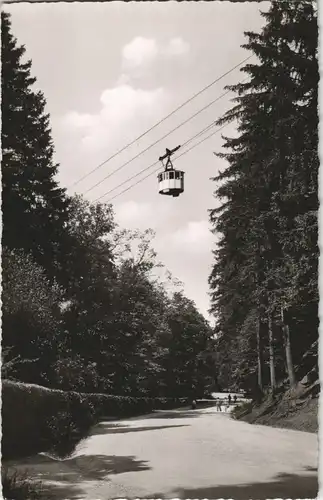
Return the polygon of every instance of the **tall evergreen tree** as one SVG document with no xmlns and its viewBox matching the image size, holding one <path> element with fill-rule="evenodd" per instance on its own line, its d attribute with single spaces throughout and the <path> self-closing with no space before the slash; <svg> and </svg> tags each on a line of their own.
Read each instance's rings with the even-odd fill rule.
<svg viewBox="0 0 323 500">
<path fill-rule="evenodd" d="M 67 218 L 67 209 L 68 203 L 63 189 L 59 188 L 55 178 L 58 166 L 54 161 L 54 151 L 49 123 L 49 116 L 45 111 L 46 101 L 41 91 L 32 90 L 37 79 L 31 76 L 31 60 L 24 62 L 25 46 L 19 46 L 11 31 L 10 15 L 2 11 L 1 16 L 2 23 L 1 70 L 2 94 L 2 175 L 3 191 L 2 195 L 3 231 L 3 244 L 10 249 L 19 248 L 31 253 L 36 261 L 46 270 L 49 276 L 53 277 L 56 273 L 57 263 L 61 260 L 59 256 L 62 250 L 60 243 L 65 222 Z"/>
<path fill-rule="evenodd" d="M 216 262 L 210 277 L 213 304 L 212 308 L 218 319 L 222 345 L 229 353 L 229 360 L 238 356 L 242 364 L 257 349 L 250 366 L 257 367 L 259 377 L 253 379 L 258 385 L 269 384 L 276 386 L 276 370 L 275 359 L 281 359 L 283 343 L 286 369 L 291 385 L 295 384 L 295 364 L 317 335 L 317 322 L 312 321 L 308 338 L 299 336 L 299 323 L 303 321 L 302 316 L 317 309 L 317 200 L 317 177 L 318 167 L 317 144 L 317 96 L 318 70 L 316 57 L 317 43 L 317 21 L 312 2 L 305 0 L 299 2 L 273 1 L 270 10 L 263 14 L 267 23 L 260 34 L 246 33 L 248 41 L 244 46 L 258 57 L 259 62 L 246 65 L 243 69 L 249 76 L 249 81 L 229 88 L 238 93 L 237 103 L 218 123 L 225 123 L 237 119 L 239 136 L 234 139 L 225 138 L 225 148 L 231 152 L 219 155 L 228 161 L 229 167 L 213 180 L 223 183 L 217 190 L 217 195 L 226 200 L 219 209 L 210 211 L 211 222 L 222 235 L 219 247 L 215 254 Z M 243 337 L 247 350 L 237 355 L 232 349 Z M 250 330 L 245 331 L 244 324 L 254 325 Z M 263 380 L 264 362 L 266 367 Z"/>
</svg>

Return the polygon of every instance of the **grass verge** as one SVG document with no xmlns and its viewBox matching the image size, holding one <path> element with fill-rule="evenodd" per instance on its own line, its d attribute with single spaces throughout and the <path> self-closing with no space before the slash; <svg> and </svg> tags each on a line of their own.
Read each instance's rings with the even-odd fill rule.
<svg viewBox="0 0 323 500">
<path fill-rule="evenodd" d="M 257 424 L 290 429 L 314 433 L 318 432 L 318 386 L 311 388 L 304 390 L 300 385 L 293 390 L 287 390 L 275 395 L 268 394 L 261 402 L 256 404 L 255 402 L 242 404 L 234 408 L 231 414 L 233 419 L 242 420 L 251 424 Z"/>
<path fill-rule="evenodd" d="M 236 420 L 242 419 L 243 417 L 251 412 L 253 408 L 253 403 L 251 402 L 244 402 L 244 403 L 237 405 L 232 409 L 231 413 L 231 417 Z"/>
<path fill-rule="evenodd" d="M 44 498 L 42 494 L 42 487 L 41 482 L 30 481 L 28 478 L 27 473 L 23 474 L 16 471 L 10 470 L 8 468 L 2 467 L 1 475 L 2 477 L 2 496 L 4 500 L 40 500 Z"/>
</svg>

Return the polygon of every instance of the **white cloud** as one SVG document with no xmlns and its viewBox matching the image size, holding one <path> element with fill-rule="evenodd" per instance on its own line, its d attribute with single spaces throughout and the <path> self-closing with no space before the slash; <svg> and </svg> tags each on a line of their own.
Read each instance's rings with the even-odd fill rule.
<svg viewBox="0 0 323 500">
<path fill-rule="evenodd" d="M 131 77 L 130 75 L 126 73 L 122 73 L 118 79 L 117 82 L 117 86 L 126 85 L 130 84 L 131 82 Z"/>
<path fill-rule="evenodd" d="M 128 44 L 124 47 L 122 53 L 123 59 L 123 63 L 126 68 L 138 67 L 151 62 L 157 57 L 159 51 L 157 45 L 156 40 L 140 37 L 136 37 Z"/>
<path fill-rule="evenodd" d="M 101 116 L 105 122 L 110 123 L 123 122 L 142 110 L 149 110 L 156 102 L 163 92 L 161 88 L 150 90 L 135 89 L 128 85 L 123 84 L 112 89 L 106 89 L 102 94 L 100 99 L 103 106 L 101 112 Z"/>
<path fill-rule="evenodd" d="M 137 228 L 140 229 L 145 229 L 149 227 L 155 229 L 160 224 L 166 221 L 170 214 L 171 208 L 169 204 L 159 203 L 152 205 L 151 203 L 145 202 L 126 201 L 126 202 L 119 204 L 114 207 L 115 210 L 116 220 L 120 225 L 122 227 L 133 229 Z"/>
<path fill-rule="evenodd" d="M 189 44 L 179 37 L 178 37 L 171 39 L 168 45 L 163 52 L 167 55 L 174 56 L 178 56 L 186 54 L 189 52 L 190 48 Z"/>
<path fill-rule="evenodd" d="M 215 238 L 210 231 L 210 227 L 208 222 L 204 220 L 200 221 L 189 221 L 184 227 L 180 228 L 165 238 L 163 247 L 171 251 L 178 251 L 195 254 L 210 253 L 215 241 Z"/>
<path fill-rule="evenodd" d="M 131 85 L 133 75 L 132 71 L 142 68 L 160 58 L 169 58 L 181 56 L 189 51 L 189 44 L 179 37 L 173 38 L 166 45 L 158 44 L 156 40 L 139 36 L 135 38 L 122 49 L 122 59 L 123 71 L 118 78 L 115 87 L 104 90 L 100 97 L 101 108 L 98 113 L 93 114 L 71 111 L 64 116 L 62 121 L 64 132 L 79 134 L 83 147 L 90 152 L 101 149 L 108 150 L 110 146 L 118 147 L 131 140 L 148 128 L 163 114 L 163 110 L 167 107 L 165 90 L 161 88 L 147 89 L 136 88 Z"/>
<path fill-rule="evenodd" d="M 96 120 L 97 122 L 95 115 L 87 114 L 85 113 L 81 114 L 77 112 L 73 111 L 68 113 L 67 113 L 64 118 L 64 123 L 67 127 L 79 129 L 84 129 L 92 127 L 96 124 Z"/>
<path fill-rule="evenodd" d="M 83 146 L 91 150 L 105 148 L 111 144 L 123 143 L 130 138 L 134 138 L 138 133 L 142 131 L 154 121 L 156 116 L 160 115 L 165 104 L 165 100 L 166 96 L 163 88 L 159 88 L 148 90 L 134 88 L 128 84 L 120 82 L 116 87 L 105 90 L 100 97 L 101 105 L 101 110 L 96 114 L 79 113 L 75 111 L 68 113 L 63 119 L 64 128 L 70 131 L 77 131 L 81 132 Z"/>
<path fill-rule="evenodd" d="M 156 40 L 140 37 L 136 37 L 122 49 L 122 62 L 123 68 L 129 70 L 150 64 L 160 57 L 174 57 L 181 56 L 188 53 L 190 48 L 189 44 L 180 37 L 176 37 L 170 40 L 167 45 L 157 44 Z"/>
</svg>

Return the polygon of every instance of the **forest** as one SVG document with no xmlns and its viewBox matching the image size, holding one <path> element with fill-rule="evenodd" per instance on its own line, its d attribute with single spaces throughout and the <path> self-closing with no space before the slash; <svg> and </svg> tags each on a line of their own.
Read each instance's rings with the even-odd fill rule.
<svg viewBox="0 0 323 500">
<path fill-rule="evenodd" d="M 284 386 L 292 389 L 310 370 L 314 379 L 318 377 L 317 355 L 318 339 L 318 259 L 319 255 L 318 240 L 318 90 L 319 74 L 317 57 L 318 33 L 316 3 L 303 0 L 298 2 L 272 1 L 269 11 L 261 13 L 266 22 L 260 33 L 247 32 L 243 47 L 258 59 L 249 62 L 241 70 L 247 77 L 246 81 L 229 87 L 236 95 L 233 107 L 218 120 L 219 125 L 236 121 L 238 125 L 236 138 L 223 137 L 225 149 L 216 156 L 226 161 L 227 167 L 214 176 L 216 198 L 221 200 L 220 207 L 210 210 L 210 221 L 214 232 L 220 235 L 218 246 L 213 252 L 214 260 L 209 282 L 211 291 L 212 312 L 216 319 L 216 346 L 219 383 L 232 388 L 243 388 L 249 391 L 259 400 L 264 393 L 276 394 Z"/>
<path fill-rule="evenodd" d="M 153 230 L 131 231 L 117 225 L 112 204 L 92 203 L 78 195 L 70 196 L 56 180 L 59 165 L 55 163 L 55 154 L 45 96 L 34 88 L 37 79 L 32 75 L 32 62 L 26 59 L 26 48 L 18 43 L 11 29 L 10 15 L 2 12 L 2 204 L 3 211 L 2 375 L 4 379 L 37 384 L 53 389 L 136 397 L 170 397 L 199 398 L 217 389 L 245 390 L 257 397 L 267 391 L 275 392 L 283 383 L 293 387 L 314 365 L 317 372 L 318 315 L 318 89 L 319 74 L 317 56 L 318 33 L 316 4 L 308 0 L 298 2 L 272 1 L 260 33 L 246 32 L 244 47 L 253 58 L 241 68 L 245 80 L 227 88 L 235 93 L 232 108 L 218 120 L 218 126 L 237 121 L 237 136 L 224 138 L 223 150 L 216 155 L 227 163 L 221 172 L 213 158 L 215 174 L 210 185 L 221 206 L 209 209 L 210 227 L 220 240 L 213 251 L 213 266 L 209 278 L 211 311 L 217 324 L 213 329 L 184 293 L 181 285 L 166 270 L 161 278 L 163 268 L 153 248 Z"/>
<path fill-rule="evenodd" d="M 10 15 L 2 11 L 2 207 L 3 211 L 2 294 L 2 378 L 8 380 L 37 384 L 53 389 L 136 397 L 197 398 L 207 393 L 217 384 L 213 353 L 213 330 L 192 301 L 185 296 L 181 284 L 164 269 L 153 248 L 153 230 L 131 231 L 117 226 L 112 205 L 90 202 L 78 195 L 69 196 L 56 180 L 59 167 L 56 163 L 49 116 L 46 112 L 46 100 L 42 92 L 34 90 L 36 79 L 32 74 L 32 61 L 27 59 L 28 50 L 16 40 L 11 28 Z"/>
<path fill-rule="evenodd" d="M 249 411 L 249 421 L 316 432 L 317 428 L 319 292 L 318 287 L 318 166 L 318 28 L 316 3 L 309 0 L 291 1 L 273 0 L 262 15 L 265 23 L 259 33 L 246 32 L 243 47 L 251 57 L 242 68 L 238 83 L 225 88 L 235 94 L 230 109 L 215 122 L 220 127 L 236 122 L 236 136 L 223 138 L 223 149 L 209 158 L 214 164 L 214 177 L 209 181 L 215 200 L 209 211 L 210 229 L 217 238 L 216 248 L 209 248 L 213 263 L 209 278 L 210 310 L 216 323 L 212 328 L 191 299 L 185 296 L 182 284 L 165 269 L 154 249 L 154 232 L 149 228 L 143 231 L 126 229 L 117 225 L 113 204 L 91 202 L 80 195 L 69 195 L 56 179 L 61 165 L 57 165 L 46 98 L 38 88 L 27 49 L 13 36 L 10 15 L 2 11 L 1 79 L 2 91 L 2 399 L 2 486 L 5 499 L 42 498 L 30 481 L 5 468 L 8 461 L 46 452 L 65 459 L 101 418 L 119 419 L 163 409 L 183 407 L 216 391 L 244 391 L 253 400 L 233 409 L 232 418 L 244 418 Z M 300 402 L 299 421 L 286 422 Z M 311 387 L 297 393 L 305 378 Z"/>
</svg>

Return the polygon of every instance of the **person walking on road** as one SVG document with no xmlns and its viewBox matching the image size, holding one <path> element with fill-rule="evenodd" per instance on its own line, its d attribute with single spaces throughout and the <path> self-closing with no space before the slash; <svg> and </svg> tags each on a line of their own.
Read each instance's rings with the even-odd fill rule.
<svg viewBox="0 0 323 500">
<path fill-rule="evenodd" d="M 223 412 L 222 411 L 222 409 L 220 397 L 217 401 L 217 411 Z"/>
<path fill-rule="evenodd" d="M 228 399 L 228 403 L 230 407 L 231 401 L 231 395 L 229 393 Z"/>
</svg>

